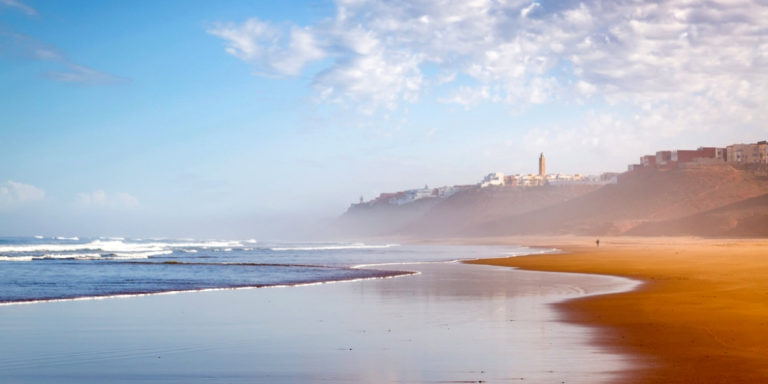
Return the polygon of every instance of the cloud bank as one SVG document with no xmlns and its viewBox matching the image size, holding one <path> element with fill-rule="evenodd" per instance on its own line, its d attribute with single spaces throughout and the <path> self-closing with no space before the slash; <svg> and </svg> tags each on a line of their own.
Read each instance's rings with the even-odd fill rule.
<svg viewBox="0 0 768 384">
<path fill-rule="evenodd" d="M 642 129 L 651 129 L 668 136 L 729 127 L 765 133 L 768 96 L 768 5 L 765 1 L 725 0 L 700 1 L 676 0 L 654 2 L 589 0 L 552 2 L 512 1 L 400 1 L 337 0 L 335 16 L 314 25 L 275 24 L 252 18 L 240 24 L 218 24 L 207 32 L 224 39 L 228 53 L 253 65 L 257 73 L 284 76 L 310 75 L 319 100 L 356 106 L 365 111 L 394 109 L 435 93 L 435 101 L 472 107 L 481 104 L 501 104 L 516 112 L 544 103 L 593 104 L 612 106 L 618 110 L 591 119 L 591 129 L 622 137 L 624 128 L 633 130 L 632 138 L 643 139 Z M 539 139 L 555 142 L 554 134 L 539 134 Z"/>
<path fill-rule="evenodd" d="M 0 208 L 6 208 L 18 206 L 25 204 L 43 200 L 45 197 L 45 191 L 32 185 L 9 180 L 7 182 L 0 184 Z"/>
</svg>

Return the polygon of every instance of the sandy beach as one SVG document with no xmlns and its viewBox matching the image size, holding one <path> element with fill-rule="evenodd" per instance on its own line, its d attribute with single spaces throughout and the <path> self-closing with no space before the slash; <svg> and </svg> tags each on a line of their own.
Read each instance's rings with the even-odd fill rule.
<svg viewBox="0 0 768 384">
<path fill-rule="evenodd" d="M 304 383 L 308 382 L 393 383 L 505 383 L 509 382 L 548 383 L 609 383 L 638 363 L 629 355 L 591 343 L 595 328 L 565 322 L 552 304 L 574 298 L 632 289 L 638 283 L 622 278 L 576 274 L 555 274 L 490 266 L 442 263 L 391 266 L 420 273 L 408 276 L 292 287 L 194 292 L 165 295 L 0 306 L 0 334 L 4 335 L 0 355 L 0 383 L 71 383 L 94 382 L 127 383 Z"/>
<path fill-rule="evenodd" d="M 527 270 L 590 273 L 623 276 L 644 281 L 643 285 L 631 292 L 572 300 L 556 305 L 570 323 L 599 326 L 601 330 L 593 335 L 595 344 L 634 355 L 641 364 L 625 373 L 619 381 L 625 383 L 755 383 L 768 381 L 768 240 L 706 240 L 691 238 L 601 238 L 600 248 L 596 248 L 594 238 L 569 237 L 541 238 L 498 238 L 481 240 L 487 243 L 512 243 L 556 247 L 563 250 L 563 254 L 541 255 L 476 261 L 485 264 L 515 267 Z"/>
</svg>

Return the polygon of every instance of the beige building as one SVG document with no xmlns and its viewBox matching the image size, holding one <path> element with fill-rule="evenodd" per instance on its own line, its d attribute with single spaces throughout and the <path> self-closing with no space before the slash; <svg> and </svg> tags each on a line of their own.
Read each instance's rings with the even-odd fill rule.
<svg viewBox="0 0 768 384">
<path fill-rule="evenodd" d="M 727 156 L 727 162 L 731 163 L 748 164 L 768 164 L 768 141 L 762 141 L 752 144 L 737 144 L 731 145 L 726 148 Z"/>
</svg>

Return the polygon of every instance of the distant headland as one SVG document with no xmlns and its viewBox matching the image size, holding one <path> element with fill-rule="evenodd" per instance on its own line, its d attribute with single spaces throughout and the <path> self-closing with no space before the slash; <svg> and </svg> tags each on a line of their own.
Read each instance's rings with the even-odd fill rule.
<svg viewBox="0 0 768 384">
<path fill-rule="evenodd" d="M 538 173 L 505 175 L 501 172 L 490 172 L 477 183 L 435 187 L 428 187 L 379 194 L 376 198 L 354 204 L 336 221 L 335 230 L 344 235 L 474 236 L 538 234 L 615 235 L 638 235 L 649 236 L 672 235 L 768 237 L 768 140 L 745 144 L 734 144 L 724 147 L 700 147 L 694 150 L 662 150 L 652 154 L 640 156 L 638 163 L 629 165 L 626 172 L 594 175 L 547 173 L 546 157 L 542 152 L 538 159 Z"/>
</svg>

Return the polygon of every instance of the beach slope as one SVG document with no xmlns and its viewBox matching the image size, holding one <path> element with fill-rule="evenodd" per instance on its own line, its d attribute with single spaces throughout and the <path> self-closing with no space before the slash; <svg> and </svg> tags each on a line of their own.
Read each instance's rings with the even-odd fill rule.
<svg viewBox="0 0 768 384">
<path fill-rule="evenodd" d="M 624 382 L 639 383 L 745 383 L 768 382 L 768 240 L 730 240 L 613 238 L 601 240 L 601 248 L 595 248 L 594 239 L 570 238 L 564 241 L 540 238 L 532 241 L 562 249 L 565 253 L 474 261 L 474 263 L 516 267 L 529 270 L 589 273 L 624 276 L 645 281 L 644 285 L 632 292 L 572 300 L 557 305 L 568 321 L 602 328 L 594 342 L 622 351 L 634 354 L 647 363 L 625 376 Z M 527 241 L 519 238 L 507 240 L 511 242 Z"/>
</svg>

